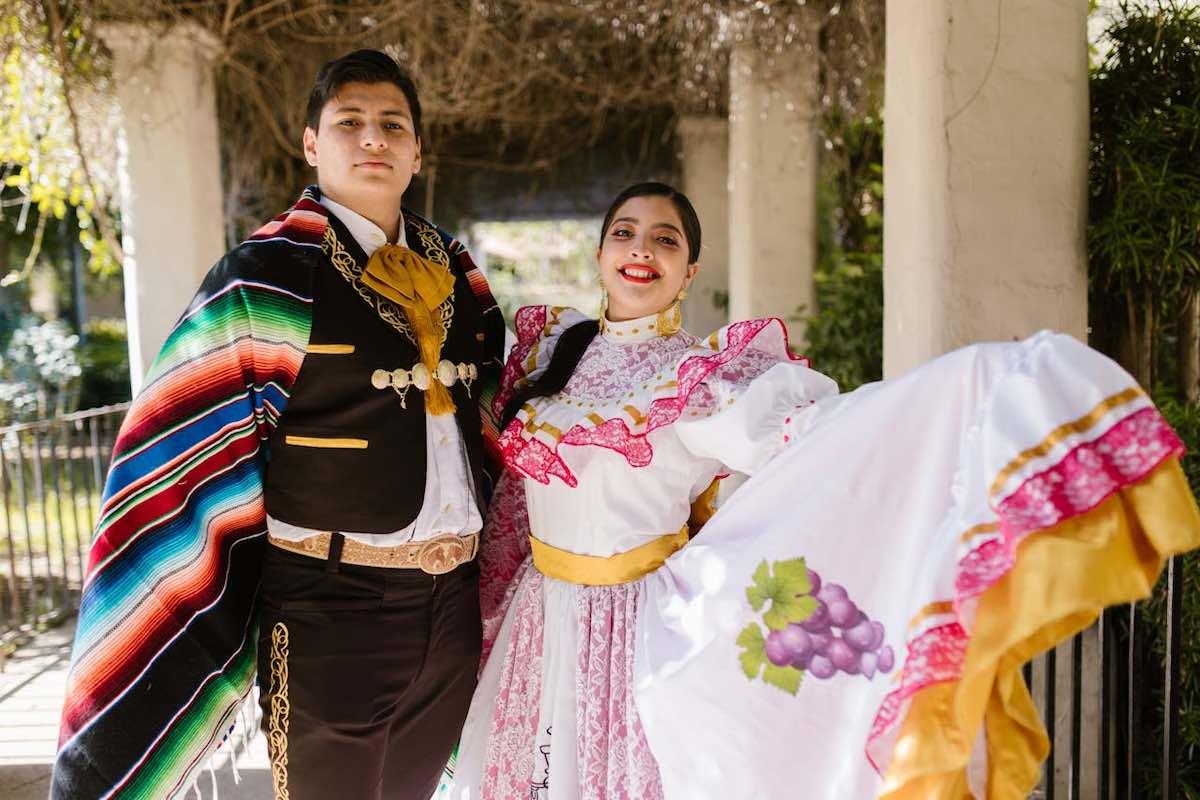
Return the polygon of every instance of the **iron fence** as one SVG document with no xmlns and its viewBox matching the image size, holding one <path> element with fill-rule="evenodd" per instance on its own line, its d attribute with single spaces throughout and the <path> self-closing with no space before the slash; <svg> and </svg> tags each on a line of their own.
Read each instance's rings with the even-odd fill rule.
<svg viewBox="0 0 1200 800">
<path fill-rule="evenodd" d="M 117 432 L 129 404 L 121 404 L 0 428 L 0 520 L 3 524 L 0 541 L 5 560 L 5 573 L 0 582 L 0 645 L 9 645 L 55 620 L 70 616 L 77 610 L 92 532 L 99 512 L 99 501 Z"/>
<path fill-rule="evenodd" d="M 1179 558 L 1171 560 L 1166 571 L 1165 622 L 1150 625 L 1141 606 L 1108 609 L 1094 626 L 1026 665 L 1023 670 L 1053 743 L 1035 797 L 1050 800 L 1180 798 L 1179 780 L 1182 751 L 1179 729 L 1182 577 Z M 67 618 L 77 610 L 88 551 L 116 435 L 128 403 L 0 429 L 0 489 L 6 569 L 0 584 L 0 646 L 29 634 L 56 619 Z"/>
</svg>

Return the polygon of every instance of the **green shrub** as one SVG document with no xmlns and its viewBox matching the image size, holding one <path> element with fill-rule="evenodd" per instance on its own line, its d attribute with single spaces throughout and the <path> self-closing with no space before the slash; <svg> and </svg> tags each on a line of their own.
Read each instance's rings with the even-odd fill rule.
<svg viewBox="0 0 1200 800">
<path fill-rule="evenodd" d="M 126 324 L 121 319 L 99 319 L 88 322 L 85 328 L 86 340 L 78 352 L 83 371 L 80 404 L 81 408 L 92 408 L 130 400 L 130 381 Z"/>
<path fill-rule="evenodd" d="M 1181 557 L 1178 563 L 1182 584 L 1181 623 L 1179 633 L 1180 722 L 1179 727 L 1181 750 L 1179 762 L 1180 796 L 1189 800 L 1200 800 L 1200 552 L 1194 551 Z M 1156 401 L 1161 411 L 1183 440 L 1188 450 L 1181 463 L 1193 493 L 1200 497 L 1200 405 L 1179 402 L 1170 390 L 1164 388 L 1157 393 Z M 1164 699 L 1159 682 L 1155 678 L 1148 713 L 1153 735 L 1140 762 L 1143 766 L 1140 780 L 1146 797 L 1160 797 Z M 1147 660 L 1150 667 L 1158 671 L 1166 665 L 1166 644 L 1167 582 L 1165 572 L 1150 598 L 1140 606 L 1151 646 L 1158 657 Z"/>
<path fill-rule="evenodd" d="M 814 276 L 817 310 L 806 316 L 806 353 L 815 368 L 835 379 L 844 392 L 882 377 L 883 323 L 883 199 L 882 166 L 883 124 L 879 114 L 854 119 L 839 113 L 829 113 L 825 120 L 826 150 L 823 156 L 818 198 L 819 238 L 818 260 Z"/>
</svg>

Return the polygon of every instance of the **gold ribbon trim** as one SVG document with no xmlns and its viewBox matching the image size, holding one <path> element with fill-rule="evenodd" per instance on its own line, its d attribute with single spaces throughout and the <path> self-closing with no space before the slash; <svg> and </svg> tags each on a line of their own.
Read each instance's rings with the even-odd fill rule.
<svg viewBox="0 0 1200 800">
<path fill-rule="evenodd" d="M 442 339 L 435 313 L 453 291 L 454 277 L 447 268 L 422 257 L 410 249 L 399 245 L 383 245 L 372 254 L 362 276 L 363 284 L 401 307 L 417 340 L 422 364 L 435 376 L 441 357 Z M 455 412 L 455 406 L 447 388 L 437 380 L 431 380 L 425 392 L 426 410 L 432 417 Z"/>
<path fill-rule="evenodd" d="M 997 474 L 988 493 L 993 496 L 997 495 L 1012 476 L 1032 460 L 1043 457 L 1069 437 L 1085 433 L 1097 424 L 1114 409 L 1131 402 L 1145 394 L 1141 388 L 1134 386 L 1126 389 L 1102 401 L 1087 414 L 1073 421 L 1060 425 L 1038 444 L 1022 452 Z"/>
<path fill-rule="evenodd" d="M 916 800 L 967 796 L 967 765 L 981 724 L 987 736 L 987 800 L 1028 797 L 1050 748 L 1047 735 L 1020 672 L 1023 663 L 1091 624 L 1104 607 L 1147 597 L 1167 557 L 1200 546 L 1200 515 L 1177 459 L 1169 459 L 1138 483 L 1121 490 L 1088 512 L 1031 535 L 1019 545 L 1014 569 L 980 596 L 960 679 L 929 685 L 915 694 L 900 726 L 880 796 L 881 800 Z"/>
<path fill-rule="evenodd" d="M 531 552 L 534 565 L 543 575 L 569 583 L 596 586 L 629 583 L 659 568 L 669 556 L 683 547 L 688 542 L 688 529 L 686 524 L 679 532 L 662 536 L 632 550 L 606 557 L 582 555 L 557 548 L 530 536 Z"/>
</svg>

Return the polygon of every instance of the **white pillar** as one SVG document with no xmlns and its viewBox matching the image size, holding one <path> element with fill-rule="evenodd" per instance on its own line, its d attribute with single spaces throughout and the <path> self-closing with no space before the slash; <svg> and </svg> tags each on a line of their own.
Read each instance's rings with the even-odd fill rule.
<svg viewBox="0 0 1200 800">
<path fill-rule="evenodd" d="M 189 302 L 205 273 L 224 252 L 222 195 L 215 92 L 212 65 L 219 44 L 212 35 L 193 25 L 178 26 L 163 34 L 137 25 L 112 24 L 103 26 L 101 35 L 113 54 L 114 83 L 121 122 L 118 145 L 126 313 L 129 342 L 131 384 L 135 395 L 141 387 L 146 371 L 172 327 Z"/>
<path fill-rule="evenodd" d="M 817 240 L 816 199 L 818 160 L 817 88 L 818 82 L 817 60 L 812 48 L 800 43 L 780 55 L 766 56 L 751 43 L 735 45 L 731 56 L 729 156 L 730 164 L 730 318 L 734 320 L 775 315 L 788 320 L 795 344 L 803 342 L 803 329 L 795 317 L 815 310 L 813 279 Z"/>
<path fill-rule="evenodd" d="M 727 118 L 695 115 L 681 117 L 676 126 L 681 148 L 682 189 L 691 201 L 700 219 L 702 231 L 699 271 L 683 304 L 685 327 L 694 334 L 704 336 L 729 322 L 728 302 L 729 292 L 729 124 Z"/>
<path fill-rule="evenodd" d="M 975 341 L 1020 339 L 1042 328 L 1058 329 L 1081 338 L 1086 336 L 1086 255 L 1085 244 L 1088 116 L 1087 1 L 995 0 L 965 3 L 948 0 L 889 0 L 886 40 L 885 235 L 885 376 L 894 376 L 947 351 Z"/>
</svg>

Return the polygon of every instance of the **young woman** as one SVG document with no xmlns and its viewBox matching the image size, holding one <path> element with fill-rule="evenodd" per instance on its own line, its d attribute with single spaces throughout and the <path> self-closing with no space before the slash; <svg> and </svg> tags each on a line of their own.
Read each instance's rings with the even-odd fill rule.
<svg viewBox="0 0 1200 800">
<path fill-rule="evenodd" d="M 503 412 L 501 444 L 508 468 L 493 504 L 481 556 L 485 662 L 460 746 L 452 796 L 460 798 L 703 798 L 1024 797 L 1035 780 L 1047 742 L 1018 669 L 1028 658 L 1088 624 L 1103 606 L 1146 595 L 1166 555 L 1200 545 L 1200 518 L 1179 468 L 1180 442 L 1132 379 L 1108 360 L 1066 336 L 1043 333 L 1021 343 L 973 346 L 945 356 L 901 378 L 839 396 L 834 383 L 791 355 L 784 326 L 777 318 L 737 322 L 702 340 L 680 329 L 679 303 L 699 267 L 700 225 L 687 198 L 663 184 L 638 184 L 619 194 L 605 218 L 597 258 L 607 303 L 598 323 L 565 308 L 523 308 L 495 409 Z M 715 479 L 733 472 L 752 476 L 696 534 Z"/>
</svg>

